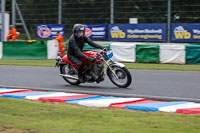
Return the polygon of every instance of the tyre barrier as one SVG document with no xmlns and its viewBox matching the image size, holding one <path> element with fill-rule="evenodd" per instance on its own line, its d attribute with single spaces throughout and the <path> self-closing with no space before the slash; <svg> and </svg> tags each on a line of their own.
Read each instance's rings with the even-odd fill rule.
<svg viewBox="0 0 200 133">
<path fill-rule="evenodd" d="M 175 112 L 185 114 L 200 114 L 200 103 L 196 103 L 187 101 L 171 101 L 173 102 L 161 101 L 151 100 L 143 98 L 128 98 L 118 97 L 108 96 L 92 95 L 73 93 L 60 92 L 46 91 L 37 91 L 25 89 L 0 88 L 0 97 L 7 98 L 24 99 L 35 100 L 39 100 L 45 102 L 59 102 L 76 104 L 91 107 L 102 107 L 121 108 L 134 110 L 145 111 L 151 111 L 158 112 L 156 111 L 169 112 Z"/>
</svg>

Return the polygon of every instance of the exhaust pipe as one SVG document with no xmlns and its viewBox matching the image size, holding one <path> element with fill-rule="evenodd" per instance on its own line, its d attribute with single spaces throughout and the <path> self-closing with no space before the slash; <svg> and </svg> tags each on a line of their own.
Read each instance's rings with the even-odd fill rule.
<svg viewBox="0 0 200 133">
<path fill-rule="evenodd" d="M 68 74 L 59 74 L 59 76 L 60 76 L 71 79 L 78 80 L 78 77 L 72 76 Z"/>
</svg>

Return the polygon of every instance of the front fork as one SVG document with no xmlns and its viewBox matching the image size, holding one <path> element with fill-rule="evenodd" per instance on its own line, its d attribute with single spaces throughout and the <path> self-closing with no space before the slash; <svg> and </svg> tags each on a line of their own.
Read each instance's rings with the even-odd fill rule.
<svg viewBox="0 0 200 133">
<path fill-rule="evenodd" d="M 120 79 L 118 77 L 112 69 L 112 67 L 111 66 L 114 62 L 110 59 L 107 61 L 103 59 L 103 60 L 111 72 L 112 72 L 116 79 Z M 111 62 L 111 64 L 110 66 L 109 62 Z"/>
</svg>

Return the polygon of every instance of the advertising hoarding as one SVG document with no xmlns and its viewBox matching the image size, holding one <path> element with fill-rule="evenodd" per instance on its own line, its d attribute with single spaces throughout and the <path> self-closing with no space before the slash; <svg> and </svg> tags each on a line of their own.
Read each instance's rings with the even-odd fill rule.
<svg viewBox="0 0 200 133">
<path fill-rule="evenodd" d="M 178 23 L 176 24 L 172 24 L 171 35 L 171 39 L 172 41 L 183 42 L 199 42 L 200 40 L 200 23 Z"/>
<path fill-rule="evenodd" d="M 152 24 L 110 24 L 108 30 L 108 34 L 109 40 L 124 41 L 166 41 L 166 24 L 154 23 Z"/>
<path fill-rule="evenodd" d="M 36 30 L 37 38 L 53 38 L 57 37 L 57 32 L 59 32 L 63 35 L 61 36 L 64 36 L 64 25 L 62 24 L 48 24 L 44 25 L 37 25 L 37 26 Z"/>
<path fill-rule="evenodd" d="M 98 38 L 105 39 L 106 37 L 106 24 L 100 24 L 98 25 L 86 25 L 86 28 L 85 35 L 90 38 Z"/>
</svg>

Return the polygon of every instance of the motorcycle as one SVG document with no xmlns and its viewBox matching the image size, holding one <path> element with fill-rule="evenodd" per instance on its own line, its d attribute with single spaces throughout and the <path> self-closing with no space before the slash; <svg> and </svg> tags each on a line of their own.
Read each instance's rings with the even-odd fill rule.
<svg viewBox="0 0 200 133">
<path fill-rule="evenodd" d="M 84 54 L 92 58 L 96 58 L 96 62 L 92 63 L 87 60 L 83 58 L 81 58 L 81 60 L 83 63 L 84 64 L 82 68 L 83 69 L 83 73 L 82 73 L 84 81 L 90 83 L 96 82 L 97 83 L 103 82 L 105 78 L 104 65 L 105 63 L 107 66 L 107 67 L 106 71 L 107 75 L 113 84 L 114 84 L 119 87 L 124 88 L 128 87 L 131 83 L 132 82 L 132 78 L 130 73 L 128 69 L 126 68 L 124 64 L 117 62 L 112 61 L 113 53 L 112 51 L 108 51 L 105 49 L 101 50 L 103 51 L 91 51 L 87 50 L 83 51 Z M 67 56 L 66 54 L 63 58 L 59 57 L 56 60 L 56 67 L 60 67 L 60 76 L 62 76 L 65 81 L 72 85 L 78 85 L 81 83 L 78 78 L 78 73 L 76 64 L 74 64 L 68 60 Z"/>
</svg>

